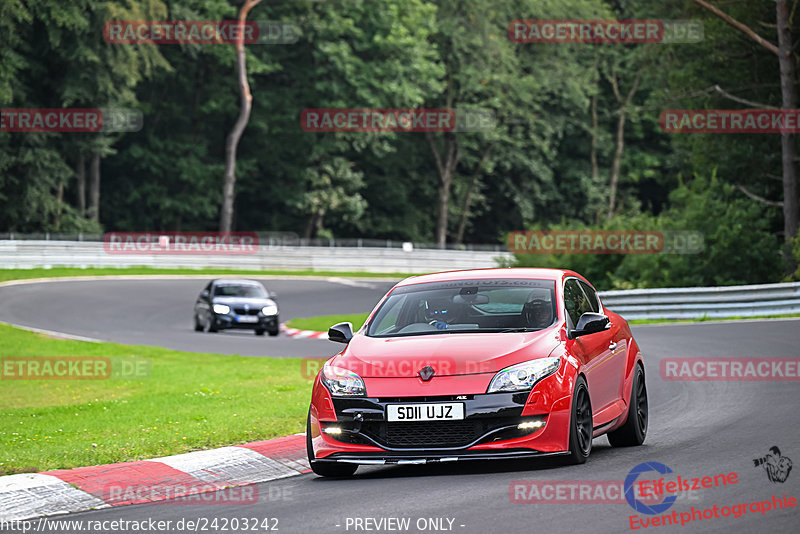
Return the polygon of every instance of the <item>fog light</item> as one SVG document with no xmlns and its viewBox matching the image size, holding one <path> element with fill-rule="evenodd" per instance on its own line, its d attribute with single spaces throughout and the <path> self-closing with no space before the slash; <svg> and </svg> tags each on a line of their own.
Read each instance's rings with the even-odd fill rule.
<svg viewBox="0 0 800 534">
<path fill-rule="evenodd" d="M 334 427 L 336 426 L 332 427 L 327 427 L 322 429 L 322 431 L 328 434 L 333 434 L 338 435 L 342 433 L 342 429 L 339 427 Z"/>
<path fill-rule="evenodd" d="M 540 428 L 544 425 L 544 422 L 540 420 L 534 421 L 526 421 L 518 425 L 518 430 L 528 430 Z"/>
</svg>

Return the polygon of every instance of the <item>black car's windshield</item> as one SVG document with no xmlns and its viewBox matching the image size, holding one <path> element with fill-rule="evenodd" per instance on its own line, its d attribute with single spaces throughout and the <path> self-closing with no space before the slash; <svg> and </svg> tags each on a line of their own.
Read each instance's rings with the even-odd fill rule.
<svg viewBox="0 0 800 534">
<path fill-rule="evenodd" d="M 249 298 L 266 298 L 267 295 L 263 287 L 259 285 L 249 284 L 242 284 L 238 285 L 230 284 L 228 285 L 216 285 L 214 291 L 214 296 L 242 297 Z"/>
<path fill-rule="evenodd" d="M 513 332 L 538 330 L 552 325 L 556 319 L 555 296 L 555 282 L 547 280 L 521 279 L 488 279 L 425 283 L 399 287 L 384 301 L 368 325 L 367 335 L 373 337 L 407 336 L 442 333 Z"/>
</svg>

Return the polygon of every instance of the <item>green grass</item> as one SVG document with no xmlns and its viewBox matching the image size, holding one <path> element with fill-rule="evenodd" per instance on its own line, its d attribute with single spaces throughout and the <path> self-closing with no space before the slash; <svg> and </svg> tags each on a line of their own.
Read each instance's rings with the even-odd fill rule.
<svg viewBox="0 0 800 534">
<path fill-rule="evenodd" d="M 39 358 L 44 356 L 135 357 L 150 361 L 150 375 L 137 380 L 20 380 L 0 379 L 0 474 L 102 464 L 154 457 L 259 440 L 304 431 L 312 380 L 303 378 L 300 359 L 261 358 L 180 352 L 154 347 L 60 340 L 0 324 L 0 358 L 19 356 Z"/>
<path fill-rule="evenodd" d="M 22 279 L 86 276 L 160 275 L 228 275 L 257 277 L 280 276 L 356 277 L 361 278 L 379 278 L 400 279 L 413 275 L 408 273 L 373 273 L 353 271 L 271 270 L 244 270 L 207 268 L 207 269 L 134 267 L 124 268 L 74 268 L 58 267 L 49 269 L 42 268 L 24 269 L 0 269 L 0 282 L 4 281 Z"/>
<path fill-rule="evenodd" d="M 705 316 L 695 319 L 646 319 L 628 320 L 629 324 L 651 324 L 674 323 L 689 323 L 713 321 L 730 321 L 737 320 L 760 319 L 787 318 L 800 317 L 800 314 L 786 314 L 784 315 L 764 315 L 748 317 L 742 316 L 720 317 L 711 317 Z"/>
<path fill-rule="evenodd" d="M 342 322 L 352 322 L 354 331 L 359 329 L 365 322 L 369 314 L 365 313 L 363 314 L 335 315 L 321 316 L 306 318 L 294 318 L 287 322 L 287 326 L 303 330 L 322 331 L 327 332 L 330 326 Z"/>
</svg>

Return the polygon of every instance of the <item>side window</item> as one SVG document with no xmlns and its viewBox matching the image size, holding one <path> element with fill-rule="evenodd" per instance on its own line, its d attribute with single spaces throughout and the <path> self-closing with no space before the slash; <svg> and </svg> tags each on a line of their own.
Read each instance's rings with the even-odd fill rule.
<svg viewBox="0 0 800 534">
<path fill-rule="evenodd" d="M 568 279 L 564 286 L 564 298 L 566 311 L 571 323 L 572 328 L 576 325 L 584 307 L 586 298 L 576 280 L 572 279 Z"/>
<path fill-rule="evenodd" d="M 598 314 L 600 309 L 598 298 L 596 293 L 594 289 L 586 283 L 582 281 L 579 282 L 588 300 L 588 303 L 591 309 L 586 311 L 592 311 Z"/>
</svg>

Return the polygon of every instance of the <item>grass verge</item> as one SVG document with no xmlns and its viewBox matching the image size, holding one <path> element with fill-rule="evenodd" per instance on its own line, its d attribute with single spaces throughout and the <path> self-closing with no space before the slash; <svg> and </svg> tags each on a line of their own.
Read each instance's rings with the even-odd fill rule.
<svg viewBox="0 0 800 534">
<path fill-rule="evenodd" d="M 153 347 L 60 340 L 0 324 L 0 356 L 3 374 L 0 383 L 0 474 L 94 465 L 162 456 L 304 432 L 311 382 L 302 376 L 300 359 L 258 358 L 181 352 Z M 8 356 L 39 357 L 138 357 L 149 361 L 149 374 L 137 380 L 108 379 L 102 380 L 9 380 Z"/>
<path fill-rule="evenodd" d="M 58 267 L 47 269 L 43 268 L 23 269 L 0 269 L 0 282 L 21 279 L 48 278 L 86 276 L 160 275 L 226 275 L 256 277 L 283 276 L 304 276 L 401 279 L 413 275 L 406 273 L 374 273 L 353 271 L 271 270 L 244 270 L 211 268 L 205 269 L 132 267 L 126 268 L 74 268 Z"/>
<path fill-rule="evenodd" d="M 365 322 L 369 314 L 365 313 L 363 314 L 333 315 L 311 317 L 307 318 L 294 318 L 287 322 L 288 327 L 304 330 L 319 331 L 327 332 L 332 325 L 342 322 L 352 322 L 354 331 L 358 330 Z"/>
</svg>

